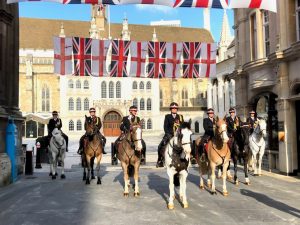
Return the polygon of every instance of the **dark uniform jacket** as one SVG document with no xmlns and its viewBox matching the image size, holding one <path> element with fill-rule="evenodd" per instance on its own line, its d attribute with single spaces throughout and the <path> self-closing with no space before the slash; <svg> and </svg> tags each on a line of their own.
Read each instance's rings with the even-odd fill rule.
<svg viewBox="0 0 300 225">
<path fill-rule="evenodd" d="M 205 132 L 204 136 L 209 136 L 210 138 L 214 137 L 214 126 L 216 122 L 215 118 L 213 118 L 213 122 L 210 118 L 205 118 L 203 121 L 203 127 L 205 131 Z"/>
<path fill-rule="evenodd" d="M 164 123 L 164 132 L 169 135 L 174 136 L 174 134 L 178 127 L 184 122 L 183 117 L 182 115 L 176 114 L 175 119 L 172 114 L 168 114 L 165 116 Z"/>
<path fill-rule="evenodd" d="M 235 132 L 240 123 L 240 118 L 236 116 L 235 117 L 233 120 L 232 117 L 228 117 L 226 118 L 227 128 L 227 132 L 229 135 L 233 135 Z"/>
<path fill-rule="evenodd" d="M 254 129 L 254 125 L 256 121 L 257 123 L 257 117 L 253 117 L 255 118 L 253 119 L 250 117 L 248 117 L 247 120 L 247 124 L 249 124 L 251 129 Z"/>
<path fill-rule="evenodd" d="M 54 129 L 57 128 L 60 130 L 62 126 L 62 122 L 60 118 L 57 118 L 55 121 L 53 118 L 49 120 L 48 127 L 48 134 L 51 135 Z"/>
<path fill-rule="evenodd" d="M 131 124 L 134 123 L 138 123 L 140 122 L 140 118 L 137 116 L 133 117 L 133 115 L 131 119 L 129 119 L 129 116 L 125 116 L 127 117 L 123 117 L 120 127 L 121 131 L 125 132 L 129 130 L 130 130 Z"/>
<path fill-rule="evenodd" d="M 87 117 L 87 121 L 88 120 L 92 119 L 96 126 L 97 126 L 99 132 L 102 126 L 101 120 L 100 117 L 94 116 L 96 117 L 91 118 L 93 117 Z"/>
</svg>

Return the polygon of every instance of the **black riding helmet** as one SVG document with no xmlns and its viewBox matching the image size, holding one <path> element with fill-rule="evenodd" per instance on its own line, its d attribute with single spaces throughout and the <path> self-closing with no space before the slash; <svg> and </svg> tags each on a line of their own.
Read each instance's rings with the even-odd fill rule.
<svg viewBox="0 0 300 225">
<path fill-rule="evenodd" d="M 170 105 L 170 110 L 173 109 L 178 109 L 179 108 L 177 103 L 176 102 L 172 102 Z"/>
</svg>

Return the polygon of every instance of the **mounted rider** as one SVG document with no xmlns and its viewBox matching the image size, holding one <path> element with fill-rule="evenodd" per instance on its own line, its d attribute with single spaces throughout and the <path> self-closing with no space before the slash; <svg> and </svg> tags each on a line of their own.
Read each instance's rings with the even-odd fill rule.
<svg viewBox="0 0 300 225">
<path fill-rule="evenodd" d="M 90 117 L 85 118 L 88 120 L 92 120 L 95 125 L 97 128 L 97 133 L 100 137 L 102 141 L 103 147 L 103 154 L 106 154 L 105 150 L 106 138 L 101 134 L 100 130 L 102 126 L 101 120 L 99 116 L 98 118 L 96 115 L 96 111 L 94 107 L 93 107 L 89 109 Z M 79 144 L 79 148 L 77 152 L 78 154 L 82 155 L 84 146 L 84 141 L 87 136 L 86 132 L 80 139 Z"/>
<path fill-rule="evenodd" d="M 129 116 L 124 116 L 120 125 L 121 134 L 117 139 L 115 142 L 117 144 L 126 136 L 125 134 L 131 131 L 132 124 L 135 124 L 140 123 L 141 119 L 137 116 L 137 112 L 138 110 L 136 106 L 134 105 L 129 107 Z M 142 146 L 143 144 L 141 159 L 141 163 L 142 165 L 145 160 L 145 143 L 142 139 Z M 117 155 L 116 149 L 113 154 L 113 161 L 117 160 L 116 153 Z"/>
<path fill-rule="evenodd" d="M 164 165 L 164 156 L 165 148 L 168 143 L 170 140 L 175 134 L 175 133 L 180 126 L 184 121 L 183 116 L 177 113 L 179 108 L 177 103 L 176 102 L 172 102 L 170 105 L 170 107 L 171 113 L 166 115 L 165 114 L 164 125 L 164 131 L 165 133 L 163 138 L 158 147 L 158 158 L 157 162 L 156 167 L 163 167 Z"/>
<path fill-rule="evenodd" d="M 203 119 L 203 127 L 205 132 L 199 144 L 199 155 L 201 156 L 204 152 L 204 144 L 208 143 L 208 141 L 214 137 L 214 132 L 216 124 L 216 120 L 214 117 L 214 110 L 211 108 L 210 107 L 207 111 L 207 113 L 208 117 Z"/>
<path fill-rule="evenodd" d="M 252 109 L 249 113 L 250 115 L 247 119 L 247 121 L 246 121 L 250 128 L 250 135 L 252 134 L 258 123 L 258 119 L 255 111 L 253 110 Z"/>
<path fill-rule="evenodd" d="M 230 116 L 229 115 L 226 119 L 227 127 L 227 133 L 230 140 L 229 143 L 230 143 L 229 146 L 231 150 L 232 148 L 232 147 L 234 135 L 236 131 L 241 125 L 241 121 L 239 117 L 237 115 L 236 117 L 236 112 L 234 108 L 231 107 L 229 110 Z"/>
<path fill-rule="evenodd" d="M 56 128 L 59 130 L 61 130 L 62 127 L 62 120 L 58 117 L 58 113 L 57 111 L 53 111 L 52 114 L 53 118 L 50 119 L 47 126 L 48 130 L 48 138 L 49 140 L 48 145 L 50 142 L 50 138 L 51 140 L 53 130 Z M 68 136 L 64 133 L 61 131 L 62 135 L 66 142 L 66 152 L 68 152 Z"/>
</svg>

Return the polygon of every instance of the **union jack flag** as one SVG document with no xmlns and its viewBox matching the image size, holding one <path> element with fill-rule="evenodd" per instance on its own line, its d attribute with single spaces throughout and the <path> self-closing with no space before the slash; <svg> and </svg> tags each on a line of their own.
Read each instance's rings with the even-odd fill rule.
<svg viewBox="0 0 300 225">
<path fill-rule="evenodd" d="M 263 9 L 275 12 L 277 12 L 277 1 L 275 0 L 242 0 L 244 1 L 238 0 L 231 0 L 230 5 L 231 8 L 256 8 Z"/>
<path fill-rule="evenodd" d="M 102 77 L 106 75 L 106 74 L 107 54 L 109 48 L 110 42 L 109 40 L 103 40 L 93 39 L 92 42 L 92 76 L 97 76 Z"/>
<path fill-rule="evenodd" d="M 180 61 L 182 54 L 182 50 L 183 46 L 181 42 L 177 42 L 179 43 L 167 43 L 166 51 L 167 57 L 166 76 L 166 77 L 173 78 L 179 78 L 180 76 Z"/>
<path fill-rule="evenodd" d="M 215 43 L 202 43 L 201 52 L 201 62 L 200 73 L 201 77 L 205 77 L 207 78 L 216 76 L 216 62 L 217 44 Z"/>
<path fill-rule="evenodd" d="M 168 6 L 172 7 L 173 5 L 173 1 L 169 0 L 120 0 L 120 4 L 150 4 L 161 5 Z"/>
<path fill-rule="evenodd" d="M 200 42 L 183 42 L 183 60 L 184 58 L 183 65 L 183 77 L 186 78 L 199 78 L 200 76 L 201 52 L 201 48 L 202 46 Z"/>
<path fill-rule="evenodd" d="M 79 76 L 90 76 L 91 74 L 91 49 L 92 39 L 88 38 L 85 38 L 73 37 L 73 48 L 74 68 L 74 75 Z"/>
<path fill-rule="evenodd" d="M 120 3 L 119 0 L 7 0 L 8 5 L 9 3 L 26 2 L 55 2 L 65 4 L 103 4 L 112 5 L 116 5 Z"/>
<path fill-rule="evenodd" d="M 149 62 L 147 67 L 148 75 L 149 78 L 161 78 L 165 77 L 166 69 L 166 42 L 148 42 L 148 60 Z"/>
<path fill-rule="evenodd" d="M 194 7 L 211 8 L 228 8 L 228 0 L 176 0 L 174 7 Z M 243 0 L 238 0 L 241 1 Z"/>
<path fill-rule="evenodd" d="M 111 63 L 109 67 L 110 75 L 112 77 L 128 77 L 129 75 L 128 71 L 127 70 L 128 57 L 130 48 L 130 41 L 117 40 L 113 40 L 112 42 L 112 46 Z"/>
<path fill-rule="evenodd" d="M 130 74 L 135 77 L 141 77 L 142 74 L 145 74 L 145 66 L 147 50 L 147 42 L 131 42 L 130 50 L 131 56 L 131 65 Z"/>
</svg>

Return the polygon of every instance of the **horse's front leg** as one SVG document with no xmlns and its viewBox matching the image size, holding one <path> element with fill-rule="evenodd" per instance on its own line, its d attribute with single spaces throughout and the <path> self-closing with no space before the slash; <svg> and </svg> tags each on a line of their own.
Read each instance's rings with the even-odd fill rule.
<svg viewBox="0 0 300 225">
<path fill-rule="evenodd" d="M 258 176 L 262 176 L 261 167 L 262 163 L 263 153 L 262 155 L 260 151 L 259 155 L 258 164 Z"/>
<path fill-rule="evenodd" d="M 90 184 L 90 177 L 91 173 L 90 175 L 91 171 L 91 157 L 87 155 L 86 156 L 87 169 L 88 169 L 86 180 L 86 184 Z"/>
<path fill-rule="evenodd" d="M 94 166 L 96 158 L 97 157 L 92 157 L 91 160 L 91 179 L 95 179 L 94 170 Z M 97 166 L 97 163 L 96 164 Z"/>
<path fill-rule="evenodd" d="M 244 158 L 244 167 L 245 179 L 245 183 L 246 185 L 250 185 L 250 181 L 248 175 L 248 161 L 249 159 L 248 158 L 249 156 L 245 157 Z"/>
<path fill-rule="evenodd" d="M 128 168 L 128 164 L 127 166 L 126 162 L 121 162 L 122 168 L 123 168 L 124 178 L 124 197 L 128 197 L 129 195 L 129 181 Z"/>
<path fill-rule="evenodd" d="M 97 179 L 97 184 L 101 185 L 100 169 L 100 164 L 102 156 L 101 155 L 97 157 L 96 156 L 94 160 L 95 160 L 97 161 L 93 163 L 96 163 Z"/>
<path fill-rule="evenodd" d="M 239 185 L 239 181 L 237 177 L 237 173 L 238 167 L 237 168 L 238 159 L 236 153 L 233 157 L 234 169 L 234 181 L 235 185 Z"/>
<path fill-rule="evenodd" d="M 182 191 L 182 200 L 183 208 L 188 208 L 188 204 L 186 192 L 186 181 L 188 174 L 187 170 L 183 170 L 182 172 L 181 170 L 180 177 L 181 177 L 180 182 L 180 187 Z"/>
<path fill-rule="evenodd" d="M 201 168 L 201 166 L 199 166 L 200 181 L 200 186 L 199 184 L 200 189 L 202 189 L 203 191 L 204 187 L 203 174 Z"/>
<path fill-rule="evenodd" d="M 66 155 L 62 154 L 61 159 L 61 168 L 62 166 L 61 173 L 61 179 L 65 179 L 66 177 L 65 178 L 64 164 L 65 166 L 64 161 L 65 156 Z"/>
<path fill-rule="evenodd" d="M 171 168 L 167 167 L 167 173 L 169 177 L 169 192 L 170 192 L 168 205 L 168 209 L 174 209 L 174 201 L 175 197 L 174 182 L 174 175 L 175 173 Z"/>
<path fill-rule="evenodd" d="M 57 169 L 57 159 L 56 154 L 52 152 L 52 160 L 53 158 L 52 165 L 52 179 L 56 179 Z"/>
<path fill-rule="evenodd" d="M 223 194 L 224 196 L 228 196 L 228 193 L 226 185 L 227 173 L 227 169 L 229 165 L 229 161 L 226 161 L 223 166 L 223 171 L 222 175 L 223 183 Z"/>
<path fill-rule="evenodd" d="M 139 163 L 135 163 L 134 170 L 134 175 L 135 185 L 134 196 L 136 197 L 140 196 L 139 185 L 138 181 L 139 179 Z"/>
<path fill-rule="evenodd" d="M 257 166 L 257 153 L 254 153 L 253 156 L 253 166 L 252 166 L 254 170 L 254 174 L 255 176 L 258 175 Z"/>
<path fill-rule="evenodd" d="M 211 163 L 210 165 L 211 173 L 211 179 L 212 183 L 211 190 L 211 194 L 217 194 L 216 190 L 215 189 L 215 181 L 216 177 L 215 172 L 216 167 L 215 163 Z M 224 171 L 224 166 L 223 169 Z"/>
</svg>

